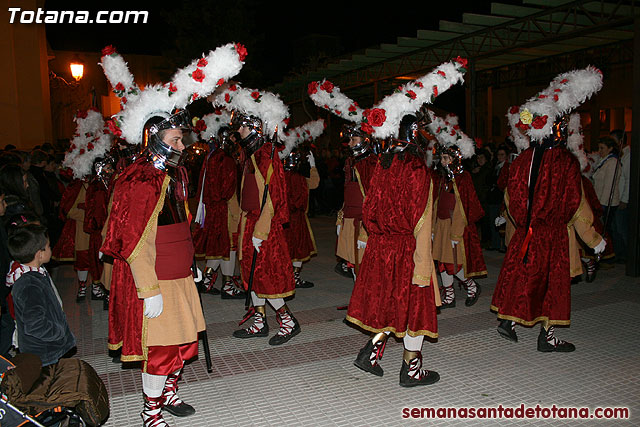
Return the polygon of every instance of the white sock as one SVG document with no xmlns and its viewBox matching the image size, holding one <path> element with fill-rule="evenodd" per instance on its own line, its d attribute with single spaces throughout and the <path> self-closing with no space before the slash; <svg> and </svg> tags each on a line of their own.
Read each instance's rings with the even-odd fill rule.
<svg viewBox="0 0 640 427">
<path fill-rule="evenodd" d="M 78 280 L 82 282 L 87 280 L 89 271 L 77 271 Z"/>
<path fill-rule="evenodd" d="M 236 254 L 235 250 L 230 252 L 229 260 L 225 260 L 221 262 L 221 271 L 223 275 L 232 277 L 235 269 Z"/>
<path fill-rule="evenodd" d="M 266 301 L 264 298 L 262 298 L 258 297 L 256 293 L 253 291 L 251 292 L 252 302 L 254 307 L 260 306 L 264 306 Z"/>
<path fill-rule="evenodd" d="M 206 261 L 206 267 L 209 268 L 209 267 L 212 268 L 213 271 L 216 271 L 220 265 L 221 264 L 221 260 L 219 259 L 211 259 Z"/>
<path fill-rule="evenodd" d="M 144 394 L 150 397 L 160 397 L 163 392 L 167 376 L 163 375 L 154 375 L 146 373 L 142 373 L 142 378 L 143 390 Z"/>
<path fill-rule="evenodd" d="M 458 277 L 461 281 L 465 281 L 464 269 L 462 268 L 459 269 L 461 270 L 456 273 L 456 277 Z"/>
<path fill-rule="evenodd" d="M 421 351 L 424 339 L 424 335 L 418 335 L 420 336 L 413 337 L 408 334 L 406 334 L 403 339 L 404 348 L 408 351 Z"/>
<path fill-rule="evenodd" d="M 448 274 L 446 271 L 442 271 L 441 274 L 442 283 L 444 288 L 447 288 L 453 285 L 453 276 Z"/>
<path fill-rule="evenodd" d="M 302 267 L 302 262 L 300 261 L 294 261 L 293 263 L 293 267 L 300 268 Z"/>
<path fill-rule="evenodd" d="M 269 303 L 270 303 L 274 310 L 277 310 L 286 304 L 283 298 L 276 298 L 274 299 L 269 299 Z"/>
</svg>

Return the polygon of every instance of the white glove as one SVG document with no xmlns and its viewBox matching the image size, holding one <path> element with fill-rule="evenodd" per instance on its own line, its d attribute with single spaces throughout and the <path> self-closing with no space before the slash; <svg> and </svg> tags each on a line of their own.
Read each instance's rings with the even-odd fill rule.
<svg viewBox="0 0 640 427">
<path fill-rule="evenodd" d="M 101 259 L 102 261 L 102 259 L 104 255 L 100 250 L 98 256 L 100 261 Z"/>
<path fill-rule="evenodd" d="M 252 237 L 252 241 L 253 245 L 257 252 L 260 252 L 260 247 L 263 241 L 264 240 L 254 237 Z"/>
<path fill-rule="evenodd" d="M 154 296 L 150 297 L 144 299 L 144 315 L 149 319 L 158 317 L 162 313 L 163 309 L 163 302 L 162 293 Z"/>
<path fill-rule="evenodd" d="M 606 242 L 603 238 L 600 243 L 593 248 L 595 254 L 600 254 L 604 252 L 606 246 Z"/>
<path fill-rule="evenodd" d="M 315 160 L 314 156 L 312 152 L 311 151 L 307 157 L 308 162 L 311 168 L 315 168 L 316 167 Z"/>
<path fill-rule="evenodd" d="M 505 218 L 501 216 L 497 216 L 495 220 L 495 226 L 498 227 L 499 227 L 507 222 Z"/>
<path fill-rule="evenodd" d="M 432 233 L 431 237 L 432 243 L 434 240 L 435 235 L 436 234 Z"/>
<path fill-rule="evenodd" d="M 337 225 L 337 236 L 341 235 L 340 234 L 341 229 L 341 225 Z"/>
<path fill-rule="evenodd" d="M 459 242 L 454 240 L 451 240 L 452 247 L 455 248 L 457 244 L 458 246 Z"/>
<path fill-rule="evenodd" d="M 203 274 L 201 269 L 197 267 L 196 268 L 196 273 L 194 276 L 194 281 L 197 282 L 201 281 L 203 278 Z"/>
<path fill-rule="evenodd" d="M 357 248 L 360 249 L 365 249 L 367 245 L 367 242 L 359 240 L 357 242 Z"/>
</svg>

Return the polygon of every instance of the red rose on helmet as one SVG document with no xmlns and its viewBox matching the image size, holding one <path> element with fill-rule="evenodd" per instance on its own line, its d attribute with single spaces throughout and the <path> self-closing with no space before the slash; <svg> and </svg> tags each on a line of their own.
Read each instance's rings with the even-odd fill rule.
<svg viewBox="0 0 640 427">
<path fill-rule="evenodd" d="M 443 76 L 441 77 L 446 77 L 446 73 L 444 71 L 440 70 L 437 73 L 437 74 Z"/>
<path fill-rule="evenodd" d="M 318 87 L 318 82 L 316 81 L 312 81 L 314 82 L 309 83 L 308 88 L 308 94 L 311 95 L 317 93 Z"/>
<path fill-rule="evenodd" d="M 79 150 L 79 154 L 81 155 L 85 153 L 85 148 L 84 150 L 83 148 Z"/>
<path fill-rule="evenodd" d="M 261 95 L 260 95 L 259 91 L 254 91 L 251 93 L 251 97 L 255 100 L 258 101 Z"/>
<path fill-rule="evenodd" d="M 204 80 L 205 76 L 204 72 L 199 68 L 197 68 L 192 74 L 191 76 L 194 80 L 198 82 L 202 82 Z"/>
<path fill-rule="evenodd" d="M 554 95 L 553 99 L 557 102 L 559 99 L 558 95 Z"/>
<path fill-rule="evenodd" d="M 169 91 L 172 92 L 172 93 L 177 91 L 177 87 L 172 83 L 170 83 L 169 86 Z"/>
<path fill-rule="evenodd" d="M 220 86 L 224 84 L 225 80 L 221 78 L 217 83 L 217 86 Z"/>
<path fill-rule="evenodd" d="M 118 137 L 120 137 L 122 133 L 119 127 L 115 121 L 116 120 L 111 119 L 107 121 L 107 125 L 110 132 L 114 135 Z"/>
<path fill-rule="evenodd" d="M 386 120 L 386 113 L 384 109 L 376 108 L 368 109 L 363 112 L 363 115 L 366 119 L 368 126 L 378 127 L 382 125 Z"/>
<path fill-rule="evenodd" d="M 204 58 L 201 58 L 197 63 L 197 67 L 204 67 L 208 65 L 208 61 Z"/>
<path fill-rule="evenodd" d="M 229 91 L 235 91 L 237 90 L 237 86 L 236 84 L 232 84 L 229 88 Z"/>
<path fill-rule="evenodd" d="M 124 85 L 120 82 L 118 83 L 117 84 L 114 89 L 117 91 L 124 91 L 125 89 Z"/>
<path fill-rule="evenodd" d="M 230 95 L 229 93 L 225 93 L 225 102 L 230 103 L 231 99 Z"/>
<path fill-rule="evenodd" d="M 94 144 L 90 143 L 88 143 L 87 147 L 89 151 L 93 150 L 94 148 Z"/>
<path fill-rule="evenodd" d="M 198 99 L 199 98 L 199 94 L 197 93 L 193 93 L 191 100 L 192 101 L 194 101 Z"/>
<path fill-rule="evenodd" d="M 434 85 L 433 88 L 433 94 L 434 96 L 438 96 L 438 89 L 436 85 Z"/>
<path fill-rule="evenodd" d="M 82 119 L 86 119 L 87 117 L 87 110 L 79 110 L 76 115 L 77 118 Z"/>
<path fill-rule="evenodd" d="M 356 106 L 353 104 L 349 106 L 348 109 L 349 112 L 355 112 L 356 110 Z"/>
<path fill-rule="evenodd" d="M 320 85 L 320 87 L 321 89 L 329 93 L 332 93 L 334 86 L 330 81 L 326 80 Z"/>
<path fill-rule="evenodd" d="M 122 104 L 126 104 L 127 103 L 127 99 L 126 97 L 122 97 L 121 100 Z"/>
<path fill-rule="evenodd" d="M 220 108 L 216 108 L 214 111 L 214 114 L 219 115 L 223 114 L 222 113 L 221 109 Z"/>
<path fill-rule="evenodd" d="M 368 134 L 372 134 L 373 133 L 373 129 L 368 123 L 364 122 L 361 125 L 361 130 L 366 133 Z"/>
<path fill-rule="evenodd" d="M 464 68 L 466 69 L 468 64 L 468 60 L 465 58 L 463 58 L 459 56 L 455 58 L 455 61 L 459 64 Z"/>
<path fill-rule="evenodd" d="M 423 83 L 419 82 L 415 82 L 416 86 L 420 87 L 418 88 L 422 88 L 424 87 Z"/>
<path fill-rule="evenodd" d="M 406 96 L 412 99 L 412 100 L 416 99 L 416 95 L 417 96 L 415 92 L 411 90 L 409 90 L 406 92 Z"/>
<path fill-rule="evenodd" d="M 201 133 L 200 132 L 206 131 L 207 127 L 205 121 L 201 119 L 199 120 L 197 120 L 194 127 L 195 132 Z"/>
<path fill-rule="evenodd" d="M 534 119 L 531 125 L 532 127 L 536 129 L 540 129 L 544 127 L 546 125 L 548 116 L 546 115 L 542 116 L 539 116 Z"/>
<path fill-rule="evenodd" d="M 285 118 L 283 121 L 286 127 L 287 126 L 288 126 L 290 122 L 290 118 Z"/>
<path fill-rule="evenodd" d="M 520 121 L 518 121 L 518 122 L 515 126 L 518 128 L 522 129 L 524 131 L 528 130 L 530 127 L 530 126 L 525 124 Z"/>
<path fill-rule="evenodd" d="M 116 48 L 111 45 L 109 45 L 102 49 L 102 56 L 107 56 L 112 55 L 117 53 Z"/>
<path fill-rule="evenodd" d="M 517 114 L 519 111 L 519 107 L 517 106 L 512 106 L 510 109 L 509 113 L 513 115 L 513 114 Z"/>
<path fill-rule="evenodd" d="M 244 61 L 247 55 L 247 51 L 245 47 L 241 44 L 237 43 L 235 46 L 236 52 L 238 53 L 240 61 Z"/>
</svg>

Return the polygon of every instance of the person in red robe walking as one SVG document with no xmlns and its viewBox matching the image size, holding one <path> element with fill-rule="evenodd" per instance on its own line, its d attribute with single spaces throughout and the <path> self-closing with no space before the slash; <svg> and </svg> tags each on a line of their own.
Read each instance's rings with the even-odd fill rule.
<svg viewBox="0 0 640 427">
<path fill-rule="evenodd" d="M 233 232 L 237 228 L 239 217 L 239 208 L 237 196 L 237 165 L 230 153 L 231 141 L 229 140 L 230 129 L 227 125 L 231 119 L 228 113 L 220 111 L 206 116 L 195 125 L 205 128 L 200 132 L 201 138 L 208 140 L 210 149 L 200 174 L 198 196 L 200 200 L 195 221 L 197 225 L 194 234 L 194 243 L 197 257 L 206 258 L 206 268 L 204 272 L 204 292 L 215 294 L 221 293 L 221 299 L 245 299 L 245 293 L 234 284 L 233 277 L 236 261 L 236 250 L 233 241 Z M 221 271 L 223 284 L 220 291 L 214 287 L 218 273 L 218 267 Z"/>
<path fill-rule="evenodd" d="M 561 74 L 554 79 L 550 86 L 519 108 L 520 119 L 517 125 L 530 137 L 532 146 L 521 153 L 512 163 L 505 198 L 508 215 L 514 220 L 515 231 L 508 247 L 491 303 L 491 309 L 496 312 L 499 322 L 498 333 L 505 338 L 517 342 L 515 323 L 530 327 L 541 321 L 542 326 L 537 342 L 537 350 L 543 352 L 570 352 L 576 350 L 573 344 L 555 337 L 555 325 L 570 325 L 572 260 L 577 258 L 577 245 L 574 240 L 576 232 L 583 241 L 597 253 L 601 253 L 607 243 L 593 229 L 591 220 L 593 216 L 582 190 L 579 161 L 564 146 L 567 140 L 568 114 L 602 87 L 602 73 L 594 67 Z"/>
<path fill-rule="evenodd" d="M 477 301 L 481 292 L 481 286 L 473 279 L 487 273 L 476 225 L 477 221 L 484 216 L 484 212 L 476 194 L 470 174 L 462 168 L 462 159 L 472 157 L 475 150 L 473 141 L 461 131 L 457 123 L 457 117 L 449 116 L 444 120 L 429 112 L 431 119 L 429 127 L 438 140 L 436 148 L 440 158 L 434 176 L 435 199 L 433 231 L 433 260 L 437 261 L 443 284 L 443 292 L 441 309 L 455 307 L 454 279 L 460 281 L 460 286 L 465 288 L 467 296 L 465 306 L 473 306 Z"/>
</svg>

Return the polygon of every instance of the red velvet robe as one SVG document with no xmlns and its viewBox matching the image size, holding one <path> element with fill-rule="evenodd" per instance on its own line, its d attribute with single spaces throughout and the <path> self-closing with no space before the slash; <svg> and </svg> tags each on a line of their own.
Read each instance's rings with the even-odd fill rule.
<svg viewBox="0 0 640 427">
<path fill-rule="evenodd" d="M 347 158 L 344 169 L 345 171 L 345 183 L 344 190 L 345 204 L 343 209 L 345 214 L 344 218 L 354 218 L 361 219 L 361 210 L 363 200 L 368 192 L 371 180 L 377 164 L 377 157 L 372 154 L 367 157 L 358 161 L 351 157 Z M 355 168 L 357 181 L 354 183 L 350 181 L 352 172 L 352 168 Z M 351 184 L 357 189 L 361 191 L 352 191 L 350 188 Z M 351 200 L 352 197 L 358 200 Z M 357 207 L 360 207 L 359 212 Z"/>
<path fill-rule="evenodd" d="M 603 217 L 604 211 L 600 203 L 592 183 L 590 179 L 582 175 L 582 183 L 585 197 L 593 213 L 593 226 L 596 232 L 605 238 L 606 246 L 601 258 L 604 259 L 608 259 L 615 256 L 612 240 L 608 232 L 603 234 L 604 230 L 604 225 L 601 218 Z M 587 254 L 591 255 L 594 252 L 584 245 L 583 248 L 587 248 Z"/>
<path fill-rule="evenodd" d="M 292 261 L 306 261 L 312 256 L 317 254 L 317 250 L 312 232 L 307 219 L 307 212 L 309 196 L 309 191 L 307 182 L 307 178 L 296 172 L 292 171 L 284 171 L 287 187 L 287 199 L 289 210 L 289 226 L 285 231 L 290 257 Z"/>
<path fill-rule="evenodd" d="M 194 244 L 197 256 L 209 259 L 229 259 L 231 244 L 228 223 L 228 207 L 227 203 L 232 197 L 236 191 L 237 183 L 237 169 L 235 161 L 222 150 L 219 149 L 210 154 L 200 173 L 198 195 L 202 194 L 202 198 L 206 211 L 204 223 L 196 228 L 194 232 Z M 203 189 L 203 174 L 205 178 Z"/>
<path fill-rule="evenodd" d="M 466 170 L 454 177 L 467 222 L 463 235 L 466 263 L 465 278 L 474 277 L 485 276 L 487 272 L 476 224 L 484 215 L 484 211 L 477 197 L 471 176 Z M 436 203 L 440 192 L 440 188 L 444 183 L 442 175 L 438 173 L 433 173 L 434 187 L 434 198 Z M 462 265 L 462 260 L 457 261 Z"/>
<path fill-rule="evenodd" d="M 75 247 L 76 229 L 76 220 L 67 217 L 67 215 L 74 205 L 82 188 L 86 183 L 81 180 L 73 180 L 65 190 L 62 196 L 60 204 L 60 218 L 65 221 L 61 234 L 58 241 L 52 251 L 52 258 L 58 261 L 74 261 L 74 269 L 84 271 L 89 270 L 89 260 L 87 251 L 76 251 Z M 84 209 L 84 205 L 78 205 L 78 208 Z"/>
<path fill-rule="evenodd" d="M 524 150 L 512 164 L 507 188 L 508 198 L 508 212 L 515 222 L 516 229 L 507 250 L 490 307 L 498 313 L 498 318 L 511 320 L 529 327 L 540 321 L 548 321 L 550 325 L 566 325 L 570 324 L 571 296 L 568 224 L 578 209 L 581 199 L 581 181 L 579 164 L 575 157 L 564 147 L 555 147 L 544 152 L 536 185 L 531 214 L 531 232 L 526 265 L 523 260 L 528 232 L 527 224 L 528 184 L 533 153 L 533 148 Z"/>
<path fill-rule="evenodd" d="M 108 344 L 110 349 L 122 348 L 123 361 L 146 360 L 146 343 L 142 342 L 144 315 L 144 300 L 138 298 L 136 286 L 127 260 L 136 255 L 138 243 L 144 242 L 147 225 L 160 210 L 159 202 L 165 191 L 166 173 L 154 168 L 146 159 L 140 158 L 122 172 L 115 184 L 111 210 L 102 252 L 114 258 L 110 295 Z"/>
<path fill-rule="evenodd" d="M 419 222 L 426 222 L 423 218 L 432 189 L 430 173 L 423 160 L 407 153 L 403 159 L 396 156 L 387 170 L 380 165 L 376 166 L 363 208 L 363 220 L 369 234 L 367 245 L 348 307 L 347 320 L 373 332 L 390 331 L 400 338 L 407 333 L 412 336 L 423 335 L 437 337 L 436 305 L 432 278 L 428 278 L 430 286 L 420 287 L 414 284 L 414 252 L 417 248 L 414 233 Z M 421 225 L 430 228 L 430 223 Z"/>
<path fill-rule="evenodd" d="M 255 200 L 247 201 L 241 199 L 241 206 L 253 205 L 253 209 L 247 210 L 243 207 L 241 229 L 241 265 L 242 277 L 245 289 L 248 285 L 254 248 L 252 241 L 255 227 L 260 215 L 261 198 L 259 193 L 271 167 L 272 171 L 268 190 L 271 203 L 264 208 L 273 213 L 270 223 L 269 235 L 262 234 L 255 236 L 263 240 L 257 257 L 252 290 L 261 298 L 282 298 L 295 294 L 295 285 L 292 266 L 287 243 L 284 234 L 283 225 L 289 221 L 289 210 L 287 205 L 286 188 L 283 167 L 276 151 L 271 159 L 271 143 L 266 143 L 245 162 L 246 166 L 243 176 L 242 187 L 254 184 L 246 182 L 254 177 L 258 190 Z M 254 171 L 255 175 L 249 173 L 256 164 L 259 170 Z"/>
<path fill-rule="evenodd" d="M 83 228 L 86 233 L 90 234 L 89 259 L 89 271 L 94 282 L 99 281 L 102 275 L 103 265 L 99 258 L 99 254 L 102 243 L 102 230 L 106 221 L 108 212 L 109 191 L 99 179 L 95 178 L 89 183 L 86 191 L 85 216 Z"/>
</svg>

